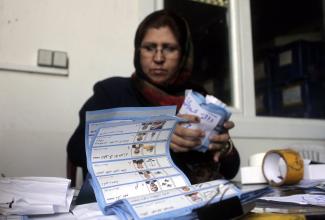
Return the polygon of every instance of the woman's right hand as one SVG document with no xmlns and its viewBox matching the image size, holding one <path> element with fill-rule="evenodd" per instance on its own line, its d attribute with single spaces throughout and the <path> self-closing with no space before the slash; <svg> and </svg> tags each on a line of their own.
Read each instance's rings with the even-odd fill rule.
<svg viewBox="0 0 325 220">
<path fill-rule="evenodd" d="M 201 138 L 205 136 L 205 132 L 200 129 L 187 128 L 183 126 L 189 123 L 198 123 L 200 122 L 200 118 L 198 116 L 185 114 L 183 115 L 176 115 L 179 117 L 187 120 L 187 122 L 179 122 L 176 126 L 176 128 L 172 136 L 170 147 L 175 152 L 187 152 L 200 145 L 201 145 Z"/>
</svg>

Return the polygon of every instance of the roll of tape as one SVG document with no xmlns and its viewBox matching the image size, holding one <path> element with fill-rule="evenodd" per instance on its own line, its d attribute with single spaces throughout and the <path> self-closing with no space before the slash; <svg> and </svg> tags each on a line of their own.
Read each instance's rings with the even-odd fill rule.
<svg viewBox="0 0 325 220">
<path fill-rule="evenodd" d="M 281 150 L 274 150 L 268 151 L 264 157 L 262 167 L 263 175 L 270 185 L 275 186 L 295 184 L 299 182 L 303 178 L 304 172 L 304 166 L 303 159 L 301 158 L 299 153 L 291 149 L 283 149 Z"/>
</svg>

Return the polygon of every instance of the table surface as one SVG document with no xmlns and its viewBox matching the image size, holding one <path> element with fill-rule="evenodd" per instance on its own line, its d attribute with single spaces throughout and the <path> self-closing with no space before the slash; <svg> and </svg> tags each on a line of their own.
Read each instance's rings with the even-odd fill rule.
<svg viewBox="0 0 325 220">
<path fill-rule="evenodd" d="M 239 219 L 248 220 L 262 220 L 274 219 L 278 220 L 285 219 L 299 220 L 301 219 L 316 220 L 320 219 L 325 220 L 325 207 L 308 205 L 302 205 L 290 203 L 282 203 L 278 202 L 261 200 L 256 200 L 254 206 L 254 207 L 248 215 Z M 272 192 L 266 196 L 288 196 L 298 194 L 306 194 L 305 190 L 288 187 L 274 187 Z M 323 192 L 323 193 L 325 197 L 325 192 Z"/>
</svg>

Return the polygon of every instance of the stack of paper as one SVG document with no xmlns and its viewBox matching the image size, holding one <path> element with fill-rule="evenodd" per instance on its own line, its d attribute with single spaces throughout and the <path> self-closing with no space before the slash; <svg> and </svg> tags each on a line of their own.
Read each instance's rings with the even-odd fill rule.
<svg viewBox="0 0 325 220">
<path fill-rule="evenodd" d="M 73 197 L 74 190 L 69 188 L 70 181 L 69 179 L 53 177 L 18 177 L 14 178 L 0 177 L 0 214 L 5 215 L 27 215 L 48 214 L 69 212 L 70 205 Z"/>
<path fill-rule="evenodd" d="M 72 211 L 75 218 L 79 220 L 99 220 L 97 219 L 104 220 L 120 220 L 117 215 L 104 215 L 97 203 L 85 203 L 87 204 L 79 205 L 75 206 L 73 210 Z"/>
<path fill-rule="evenodd" d="M 210 95 L 208 95 L 205 97 L 198 93 L 191 90 L 187 90 L 185 99 L 183 104 L 179 111 L 179 114 L 186 114 L 195 115 L 200 117 L 200 123 L 188 123 L 184 124 L 185 127 L 195 129 L 199 128 L 203 130 L 206 134 L 204 138 L 202 138 L 202 145 L 194 149 L 201 152 L 206 152 L 208 149 L 209 142 L 209 137 L 215 134 L 219 134 L 219 133 L 223 132 L 223 125 L 225 121 L 229 120 L 231 113 L 227 108 L 226 105 L 215 97 Z"/>
<path fill-rule="evenodd" d="M 259 198 L 262 200 L 278 202 L 285 203 L 291 203 L 302 205 L 309 205 L 320 206 L 325 207 L 325 195 L 321 194 L 295 194 L 297 195 L 283 196 L 272 196 Z"/>
</svg>

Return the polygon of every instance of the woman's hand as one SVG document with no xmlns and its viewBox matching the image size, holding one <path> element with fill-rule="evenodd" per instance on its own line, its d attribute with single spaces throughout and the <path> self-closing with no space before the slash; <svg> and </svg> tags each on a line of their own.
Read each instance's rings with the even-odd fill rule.
<svg viewBox="0 0 325 220">
<path fill-rule="evenodd" d="M 232 121 L 228 121 L 224 123 L 224 126 L 225 132 L 221 134 L 217 134 L 210 137 L 209 140 L 210 138 L 209 150 L 213 151 L 214 153 L 214 161 L 218 162 L 223 155 L 225 154 L 225 155 L 231 151 L 231 148 L 234 146 L 229 146 L 230 143 L 232 145 L 229 134 L 229 130 L 233 128 L 234 127 L 234 123 Z"/>
<path fill-rule="evenodd" d="M 176 128 L 172 136 L 170 147 L 175 152 L 187 152 L 200 145 L 201 145 L 201 138 L 205 136 L 205 132 L 200 129 L 196 129 L 183 127 L 188 123 L 198 123 L 200 122 L 200 118 L 198 116 L 185 114 L 183 115 L 177 115 L 178 117 L 186 119 L 189 122 L 181 122 L 176 125 Z"/>
<path fill-rule="evenodd" d="M 176 125 L 176 128 L 172 136 L 170 148 L 175 152 L 187 152 L 191 150 L 196 147 L 201 145 L 201 140 L 205 135 L 204 131 L 200 129 L 186 128 L 185 123 L 199 123 L 200 119 L 198 116 L 185 114 L 183 115 L 178 115 L 178 117 L 183 118 L 187 120 L 187 122 L 181 122 Z M 221 134 L 217 134 L 210 136 L 209 141 L 210 139 L 209 150 L 214 153 L 214 161 L 218 162 L 220 158 L 225 154 L 229 152 L 233 146 L 229 146 L 229 142 L 230 138 L 229 134 L 229 130 L 234 127 L 234 123 L 232 121 L 228 121 L 224 123 L 224 127 L 225 131 Z"/>
</svg>

